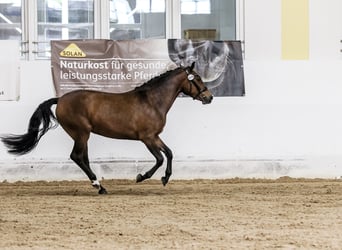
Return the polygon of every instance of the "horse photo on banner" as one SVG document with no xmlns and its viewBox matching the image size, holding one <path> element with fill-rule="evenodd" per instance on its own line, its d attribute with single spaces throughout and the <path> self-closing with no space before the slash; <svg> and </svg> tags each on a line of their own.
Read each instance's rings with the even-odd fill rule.
<svg viewBox="0 0 342 250">
<path fill-rule="evenodd" d="M 127 92 L 139 86 L 153 78 L 165 72 L 176 68 L 181 65 L 189 66 L 192 62 L 196 62 L 195 69 L 203 79 L 206 85 L 215 96 L 243 96 L 245 93 L 243 63 L 241 45 L 240 41 L 216 41 L 172 39 L 130 40 L 120 41 L 98 39 L 94 40 L 71 40 L 51 41 L 51 48 L 52 52 L 51 61 L 53 79 L 57 97 L 77 89 L 89 89 L 117 93 Z"/>
</svg>

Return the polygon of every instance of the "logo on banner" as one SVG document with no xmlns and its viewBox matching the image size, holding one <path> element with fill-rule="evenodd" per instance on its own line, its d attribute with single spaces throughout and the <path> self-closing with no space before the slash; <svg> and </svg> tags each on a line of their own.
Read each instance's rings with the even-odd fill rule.
<svg viewBox="0 0 342 250">
<path fill-rule="evenodd" d="M 77 58 L 81 58 L 86 57 L 86 54 L 74 43 L 72 43 L 68 45 L 64 50 L 60 52 L 60 56 L 63 57 Z"/>
</svg>

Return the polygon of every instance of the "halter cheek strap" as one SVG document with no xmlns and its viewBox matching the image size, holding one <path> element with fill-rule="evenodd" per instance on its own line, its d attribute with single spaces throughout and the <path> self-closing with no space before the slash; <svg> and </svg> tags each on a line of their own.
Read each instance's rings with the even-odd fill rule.
<svg viewBox="0 0 342 250">
<path fill-rule="evenodd" d="M 194 82 L 195 76 L 192 74 L 187 70 L 186 70 L 188 81 L 189 79 L 190 85 L 190 93 L 192 89 L 192 85 L 194 85 L 198 91 L 198 94 L 194 97 L 193 98 L 193 99 L 197 99 L 201 94 L 207 90 L 207 89 L 206 85 L 202 90 L 200 87 L 196 82 L 195 80 Z"/>
</svg>

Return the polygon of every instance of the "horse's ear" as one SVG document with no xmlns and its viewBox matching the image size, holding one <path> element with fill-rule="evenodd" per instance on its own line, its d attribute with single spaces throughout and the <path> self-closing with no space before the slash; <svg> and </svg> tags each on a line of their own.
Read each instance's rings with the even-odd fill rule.
<svg viewBox="0 0 342 250">
<path fill-rule="evenodd" d="M 190 67 L 190 71 L 192 71 L 194 69 L 195 63 L 196 62 L 193 62 Z"/>
</svg>

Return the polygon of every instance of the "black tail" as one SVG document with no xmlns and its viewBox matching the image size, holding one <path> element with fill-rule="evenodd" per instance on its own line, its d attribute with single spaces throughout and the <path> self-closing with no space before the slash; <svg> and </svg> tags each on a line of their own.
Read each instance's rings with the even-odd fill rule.
<svg viewBox="0 0 342 250">
<path fill-rule="evenodd" d="M 18 155 L 22 155 L 27 153 L 34 149 L 37 145 L 40 139 L 49 129 L 57 126 L 57 121 L 55 115 L 52 113 L 51 108 L 52 105 L 57 104 L 59 98 L 52 98 L 47 100 L 39 105 L 35 111 L 30 119 L 28 130 L 26 134 L 20 135 L 6 135 L 0 137 L 2 141 L 8 149 L 8 152 L 14 154 Z"/>
</svg>

